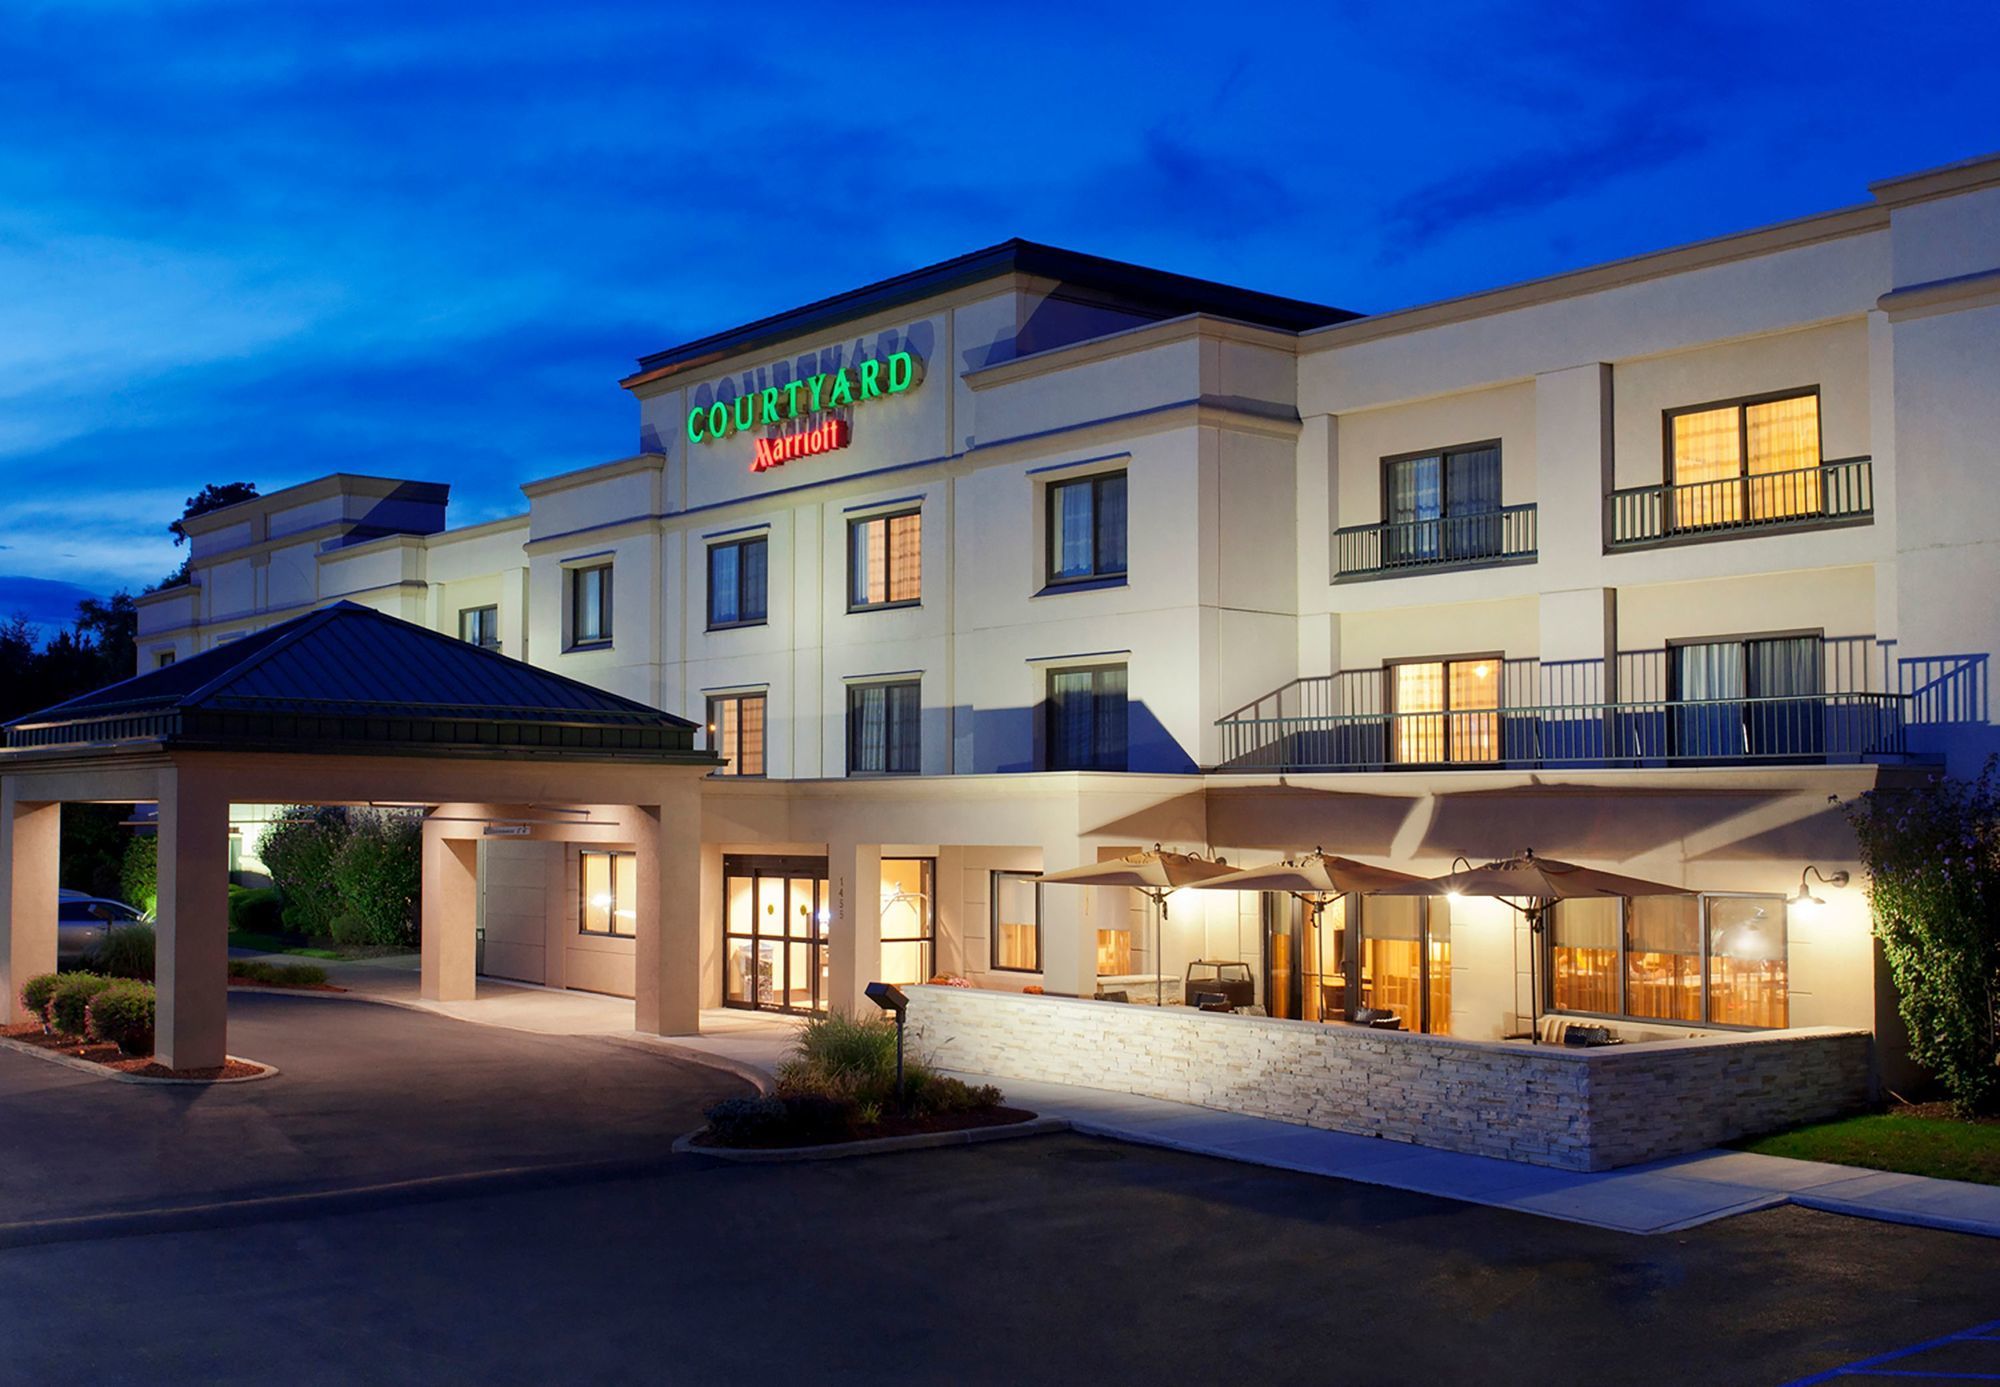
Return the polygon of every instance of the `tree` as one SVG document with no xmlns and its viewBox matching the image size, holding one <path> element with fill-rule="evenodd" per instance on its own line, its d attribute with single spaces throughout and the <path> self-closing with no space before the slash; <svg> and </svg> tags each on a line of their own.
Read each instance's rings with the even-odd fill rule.
<svg viewBox="0 0 2000 1387">
<path fill-rule="evenodd" d="M 1937 777 L 1918 789 L 1873 790 L 1845 806 L 1869 873 L 1874 928 L 1896 988 L 1900 1013 L 1911 1035 L 1911 1057 L 1937 1077 L 1962 1115 L 2000 1109 L 2000 875 L 2000 787 L 1995 784 L 1996 763 L 1990 761 L 1976 780 Z"/>
<path fill-rule="evenodd" d="M 177 548 L 187 541 L 186 520 L 258 497 L 260 493 L 254 482 L 233 482 L 221 484 L 207 484 L 196 495 L 185 498 L 183 515 L 168 525 Z M 148 593 L 186 584 L 190 577 L 190 561 L 184 558 L 176 571 L 146 589 Z"/>
</svg>

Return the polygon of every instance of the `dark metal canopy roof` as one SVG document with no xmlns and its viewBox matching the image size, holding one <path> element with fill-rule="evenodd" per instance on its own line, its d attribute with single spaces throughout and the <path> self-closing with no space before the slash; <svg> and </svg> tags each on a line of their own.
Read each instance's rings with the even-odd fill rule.
<svg viewBox="0 0 2000 1387">
<path fill-rule="evenodd" d="M 663 369 L 711 359 L 758 345 L 804 334 L 1006 274 L 1022 273 L 1059 281 L 1069 288 L 1159 319 L 1198 312 L 1295 332 L 1359 317 L 1349 311 L 1186 276 L 1015 238 L 974 252 L 849 291 L 640 358 L 640 372 L 623 382 L 628 386 Z"/>
<path fill-rule="evenodd" d="M 379 754 L 443 754 L 701 762 L 715 759 L 692 745 L 695 723 L 355 603 L 342 602 L 7 723 L 8 749 L 50 749 L 148 741 L 176 747 Z"/>
</svg>

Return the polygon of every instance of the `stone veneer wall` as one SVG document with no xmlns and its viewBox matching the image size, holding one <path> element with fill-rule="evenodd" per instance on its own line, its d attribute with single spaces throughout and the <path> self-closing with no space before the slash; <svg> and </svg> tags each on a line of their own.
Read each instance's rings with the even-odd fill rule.
<svg viewBox="0 0 2000 1387">
<path fill-rule="evenodd" d="M 938 986 L 910 988 L 910 1019 L 918 1041 L 944 1067 L 1000 1078 L 1049 1081 L 1144 1095 L 1311 1126 L 1574 1170 L 1601 1170 L 1698 1150 L 1738 1137 L 1846 1112 L 1866 1102 L 1871 1090 L 1871 1037 L 1867 1032 L 1824 1029 L 1719 1036 L 1589 1049 L 1479 1041 L 1330 1025 Z"/>
</svg>

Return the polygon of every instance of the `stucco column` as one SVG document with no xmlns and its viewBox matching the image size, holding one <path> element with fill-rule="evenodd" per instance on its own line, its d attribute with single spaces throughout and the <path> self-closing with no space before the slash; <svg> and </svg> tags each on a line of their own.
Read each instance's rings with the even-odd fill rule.
<svg viewBox="0 0 2000 1387">
<path fill-rule="evenodd" d="M 60 804 L 20 800 L 20 782 L 12 777 L 0 779 L 0 1017 L 10 1024 L 21 1019 L 18 990 L 28 978 L 55 971 Z"/>
<path fill-rule="evenodd" d="M 831 916 L 829 927 L 829 1008 L 860 1014 L 874 1013 L 876 1007 L 863 995 L 867 984 L 878 979 L 881 957 L 881 845 L 835 841 L 829 843 L 829 889 Z"/>
<path fill-rule="evenodd" d="M 453 827 L 427 817 L 422 828 L 420 964 L 420 994 L 425 1000 L 445 1002 L 473 1000 L 476 994 L 477 916 L 477 840 L 445 835 Z"/>
<path fill-rule="evenodd" d="M 193 1069 L 221 1066 L 226 1060 L 228 848 L 228 796 L 217 777 L 176 767 L 160 771 L 158 797 L 158 880 L 156 974 L 157 1000 L 155 1058 L 168 1068 Z"/>
<path fill-rule="evenodd" d="M 1041 888 L 1040 940 L 1043 984 L 1049 993 L 1088 997 L 1094 995 L 1097 987 L 1096 919 L 1101 888 L 1056 884 Z M 1065 870 L 1096 859 L 1094 851 L 1087 854 L 1074 841 L 1045 849 L 1043 871 Z"/>
<path fill-rule="evenodd" d="M 635 1030 L 654 1035 L 698 1035 L 703 982 L 702 959 L 701 782 L 698 771 L 663 773 L 662 803 L 634 808 L 631 818 L 637 889 L 635 932 Z"/>
</svg>

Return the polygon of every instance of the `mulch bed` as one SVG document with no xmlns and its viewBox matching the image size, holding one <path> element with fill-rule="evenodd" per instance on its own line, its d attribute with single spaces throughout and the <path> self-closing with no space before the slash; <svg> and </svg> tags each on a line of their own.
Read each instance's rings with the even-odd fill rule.
<svg viewBox="0 0 2000 1387">
<path fill-rule="evenodd" d="M 888 1115 L 874 1125 L 856 1130 L 844 1136 L 818 1137 L 801 1141 L 774 1141 L 743 1143 L 732 1149 L 778 1150 L 840 1144 L 884 1138 L 966 1130 L 1011 1125 L 1032 1120 L 1038 1115 L 1030 1111 L 1004 1106 L 995 1108 L 956 1113 L 911 1116 Z M 721 1146 L 705 1132 L 693 1137 L 693 1146 Z"/>
<path fill-rule="evenodd" d="M 1978 1126 L 2000 1126 L 2000 1115 L 1963 1118 L 1956 1115 L 1948 1102 L 1892 1103 L 1886 1110 L 1889 1116 L 1956 1121 Z"/>
<path fill-rule="evenodd" d="M 123 1073 L 143 1076 L 205 1080 L 245 1077 L 263 1072 L 260 1066 L 232 1059 L 223 1066 L 192 1069 L 169 1069 L 149 1056 L 135 1057 L 123 1055 L 115 1044 L 46 1032 L 39 1023 L 27 1022 L 0 1028 L 0 1036 L 41 1049 L 92 1062 Z"/>
</svg>

